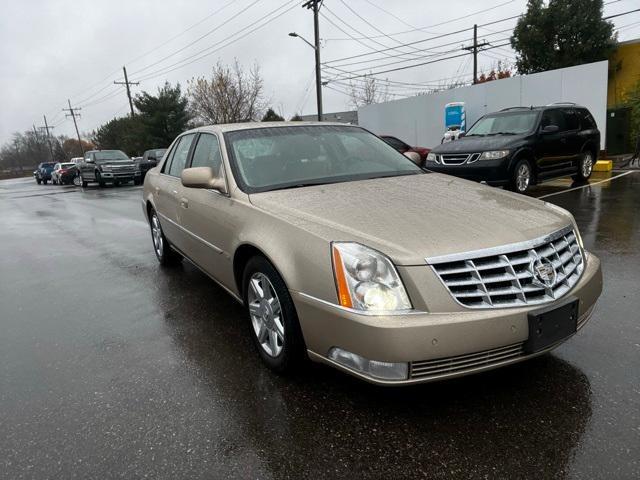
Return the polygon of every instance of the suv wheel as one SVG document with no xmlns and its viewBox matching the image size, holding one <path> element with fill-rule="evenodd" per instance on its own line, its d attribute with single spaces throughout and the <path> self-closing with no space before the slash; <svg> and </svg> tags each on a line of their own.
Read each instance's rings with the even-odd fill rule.
<svg viewBox="0 0 640 480">
<path fill-rule="evenodd" d="M 579 181 L 584 181 L 588 180 L 592 173 L 594 161 L 593 160 L 593 154 L 590 152 L 584 152 L 578 162 L 578 170 L 577 174 L 573 176 L 573 179 Z"/>
<path fill-rule="evenodd" d="M 39 186 L 42 182 L 42 180 L 38 178 L 37 177 L 36 181 Z"/>
<path fill-rule="evenodd" d="M 526 159 L 522 159 L 517 162 L 512 174 L 510 185 L 510 189 L 518 193 L 525 193 L 528 189 L 532 182 L 533 176 L 531 165 Z"/>
<path fill-rule="evenodd" d="M 249 260 L 245 268 L 243 278 L 243 299 L 248 309 L 253 341 L 263 362 L 271 369 L 280 373 L 291 372 L 303 365 L 305 360 L 305 346 L 294 305 L 284 281 L 270 262 L 263 257 L 257 256 Z"/>
<path fill-rule="evenodd" d="M 164 266 L 176 264 L 182 259 L 182 256 L 172 249 L 170 244 L 164 235 L 156 212 L 152 209 L 149 216 L 149 220 L 154 250 L 159 263 Z"/>
</svg>

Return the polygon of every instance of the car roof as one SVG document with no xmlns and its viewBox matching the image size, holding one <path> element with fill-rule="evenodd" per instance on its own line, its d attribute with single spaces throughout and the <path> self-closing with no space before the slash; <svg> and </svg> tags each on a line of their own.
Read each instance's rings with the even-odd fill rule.
<svg viewBox="0 0 640 480">
<path fill-rule="evenodd" d="M 356 125 L 352 125 L 343 123 L 335 122 L 300 121 L 283 121 L 281 122 L 251 122 L 209 125 L 195 128 L 183 133 L 195 133 L 199 132 L 220 133 L 243 130 L 279 127 L 292 127 L 315 126 L 337 126 L 361 128 Z"/>
<path fill-rule="evenodd" d="M 492 114 L 497 113 L 509 112 L 518 111 L 541 111 L 558 108 L 569 108 L 586 109 L 586 107 L 575 103 L 569 102 L 559 102 L 541 106 L 518 106 L 505 108 L 500 110 L 496 112 L 492 112 Z"/>
</svg>

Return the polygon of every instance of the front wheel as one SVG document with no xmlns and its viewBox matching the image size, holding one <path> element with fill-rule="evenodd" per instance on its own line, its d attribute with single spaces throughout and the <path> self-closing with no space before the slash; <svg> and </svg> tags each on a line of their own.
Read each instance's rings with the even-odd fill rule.
<svg viewBox="0 0 640 480">
<path fill-rule="evenodd" d="M 577 174 L 573 176 L 573 179 L 577 181 L 587 181 L 591 175 L 593 170 L 594 158 L 592 152 L 584 152 L 581 157 L 578 163 L 578 170 Z"/>
<path fill-rule="evenodd" d="M 36 179 L 37 184 L 39 185 L 43 182 L 42 181 L 41 179 Z"/>
<path fill-rule="evenodd" d="M 49 180 L 43 179 L 42 181 L 44 185 L 46 185 L 48 181 Z"/>
<path fill-rule="evenodd" d="M 270 262 L 263 257 L 257 256 L 249 260 L 245 268 L 243 278 L 243 297 L 249 313 L 252 339 L 260 356 L 265 364 L 274 371 L 281 373 L 287 373 L 297 369 L 304 364 L 306 357 L 306 351 L 294 304 L 283 279 Z"/>
<path fill-rule="evenodd" d="M 96 181 L 98 184 L 100 188 L 101 188 L 105 187 L 106 184 L 105 183 L 101 176 L 100 172 L 95 172 L 95 175 Z"/>
<path fill-rule="evenodd" d="M 532 182 L 533 176 L 531 165 L 527 160 L 522 159 L 517 162 L 512 174 L 510 184 L 510 189 L 515 192 L 523 194 L 527 191 Z"/>
</svg>

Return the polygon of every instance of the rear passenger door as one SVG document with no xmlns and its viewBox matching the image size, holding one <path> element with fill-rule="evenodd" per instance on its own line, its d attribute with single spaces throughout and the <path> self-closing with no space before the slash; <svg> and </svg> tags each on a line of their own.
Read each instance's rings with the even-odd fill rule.
<svg viewBox="0 0 640 480">
<path fill-rule="evenodd" d="M 181 250 L 185 250 L 186 240 L 186 234 L 182 225 L 182 218 L 179 203 L 183 193 L 183 187 L 181 183 L 180 175 L 187 164 L 195 134 L 185 134 L 177 140 L 168 157 L 159 176 L 155 194 L 156 209 L 165 235 L 174 246 Z"/>
<path fill-rule="evenodd" d="M 545 176 L 551 175 L 560 168 L 565 161 L 569 151 L 567 143 L 565 118 L 560 109 L 550 109 L 543 111 L 540 126 L 541 133 L 539 137 L 538 156 L 539 176 Z M 543 128 L 553 125 L 558 126 L 558 131 L 554 133 L 542 133 Z"/>
<path fill-rule="evenodd" d="M 582 147 L 583 140 L 580 134 L 580 121 L 577 112 L 575 108 L 566 108 L 561 110 L 565 118 L 566 130 L 565 138 L 566 150 L 566 160 L 570 161 L 572 166 L 576 167 Z"/>
<path fill-rule="evenodd" d="M 199 266 L 221 283 L 229 288 L 233 286 L 233 271 L 230 253 L 232 240 L 232 233 L 236 228 L 236 219 L 233 209 L 233 201 L 228 194 L 211 189 L 193 188 L 184 187 L 183 192 L 184 200 L 181 204 L 181 213 L 183 217 L 183 225 L 191 233 L 187 253 Z M 196 141 L 190 167 L 209 167 L 213 170 L 215 175 L 225 178 L 220 142 L 216 135 L 208 133 L 201 133 Z"/>
</svg>

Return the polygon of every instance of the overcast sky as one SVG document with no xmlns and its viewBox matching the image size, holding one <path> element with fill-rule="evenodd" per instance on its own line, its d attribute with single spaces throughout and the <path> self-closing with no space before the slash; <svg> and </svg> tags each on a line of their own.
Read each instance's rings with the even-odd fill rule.
<svg viewBox="0 0 640 480">
<path fill-rule="evenodd" d="M 300 40 L 286 34 L 293 30 L 313 42 L 313 16 L 296 0 L 187 0 L 180 2 L 137 0 L 80 1 L 76 0 L 0 0 L 0 90 L 2 97 L 0 112 L 0 143 L 6 141 L 13 132 L 43 125 L 43 113 L 55 127 L 54 134 L 75 135 L 72 122 L 61 111 L 70 97 L 73 106 L 81 106 L 80 131 L 87 133 L 111 118 L 127 114 L 128 105 L 124 87 L 113 85 L 113 80 L 122 80 L 122 66 L 126 64 L 131 81 L 141 80 L 133 91 L 154 91 L 166 81 L 179 83 L 186 89 L 187 81 L 195 76 L 207 76 L 216 62 L 231 63 L 236 59 L 244 66 L 259 64 L 264 80 L 266 97 L 276 110 L 288 118 L 297 112 L 315 113 L 314 51 Z M 451 2 L 428 0 L 325 0 L 320 21 L 323 62 L 377 50 L 387 51 L 336 63 L 343 71 L 374 72 L 434 60 L 438 56 L 459 55 L 461 46 L 470 42 L 471 30 L 405 47 L 401 52 L 389 48 L 407 42 L 412 42 L 521 14 L 527 0 L 458 0 Z M 435 85 L 470 78 L 472 67 L 470 55 L 380 75 L 394 82 L 389 92 L 393 98 L 423 88 L 409 84 Z M 332 81 L 324 90 L 324 112 L 351 109 L 345 85 Z M 478 37 L 494 46 L 508 43 L 509 32 L 500 32 L 513 27 L 515 19 L 480 28 Z M 640 13 L 614 19 L 621 40 L 640 37 Z M 481 69 L 488 70 L 500 60 L 513 62 L 513 53 L 508 46 L 483 52 L 479 61 Z M 637 0 L 618 0 L 605 7 L 605 16 L 637 8 Z M 338 72 L 326 69 L 323 80 L 332 80 Z"/>
</svg>

